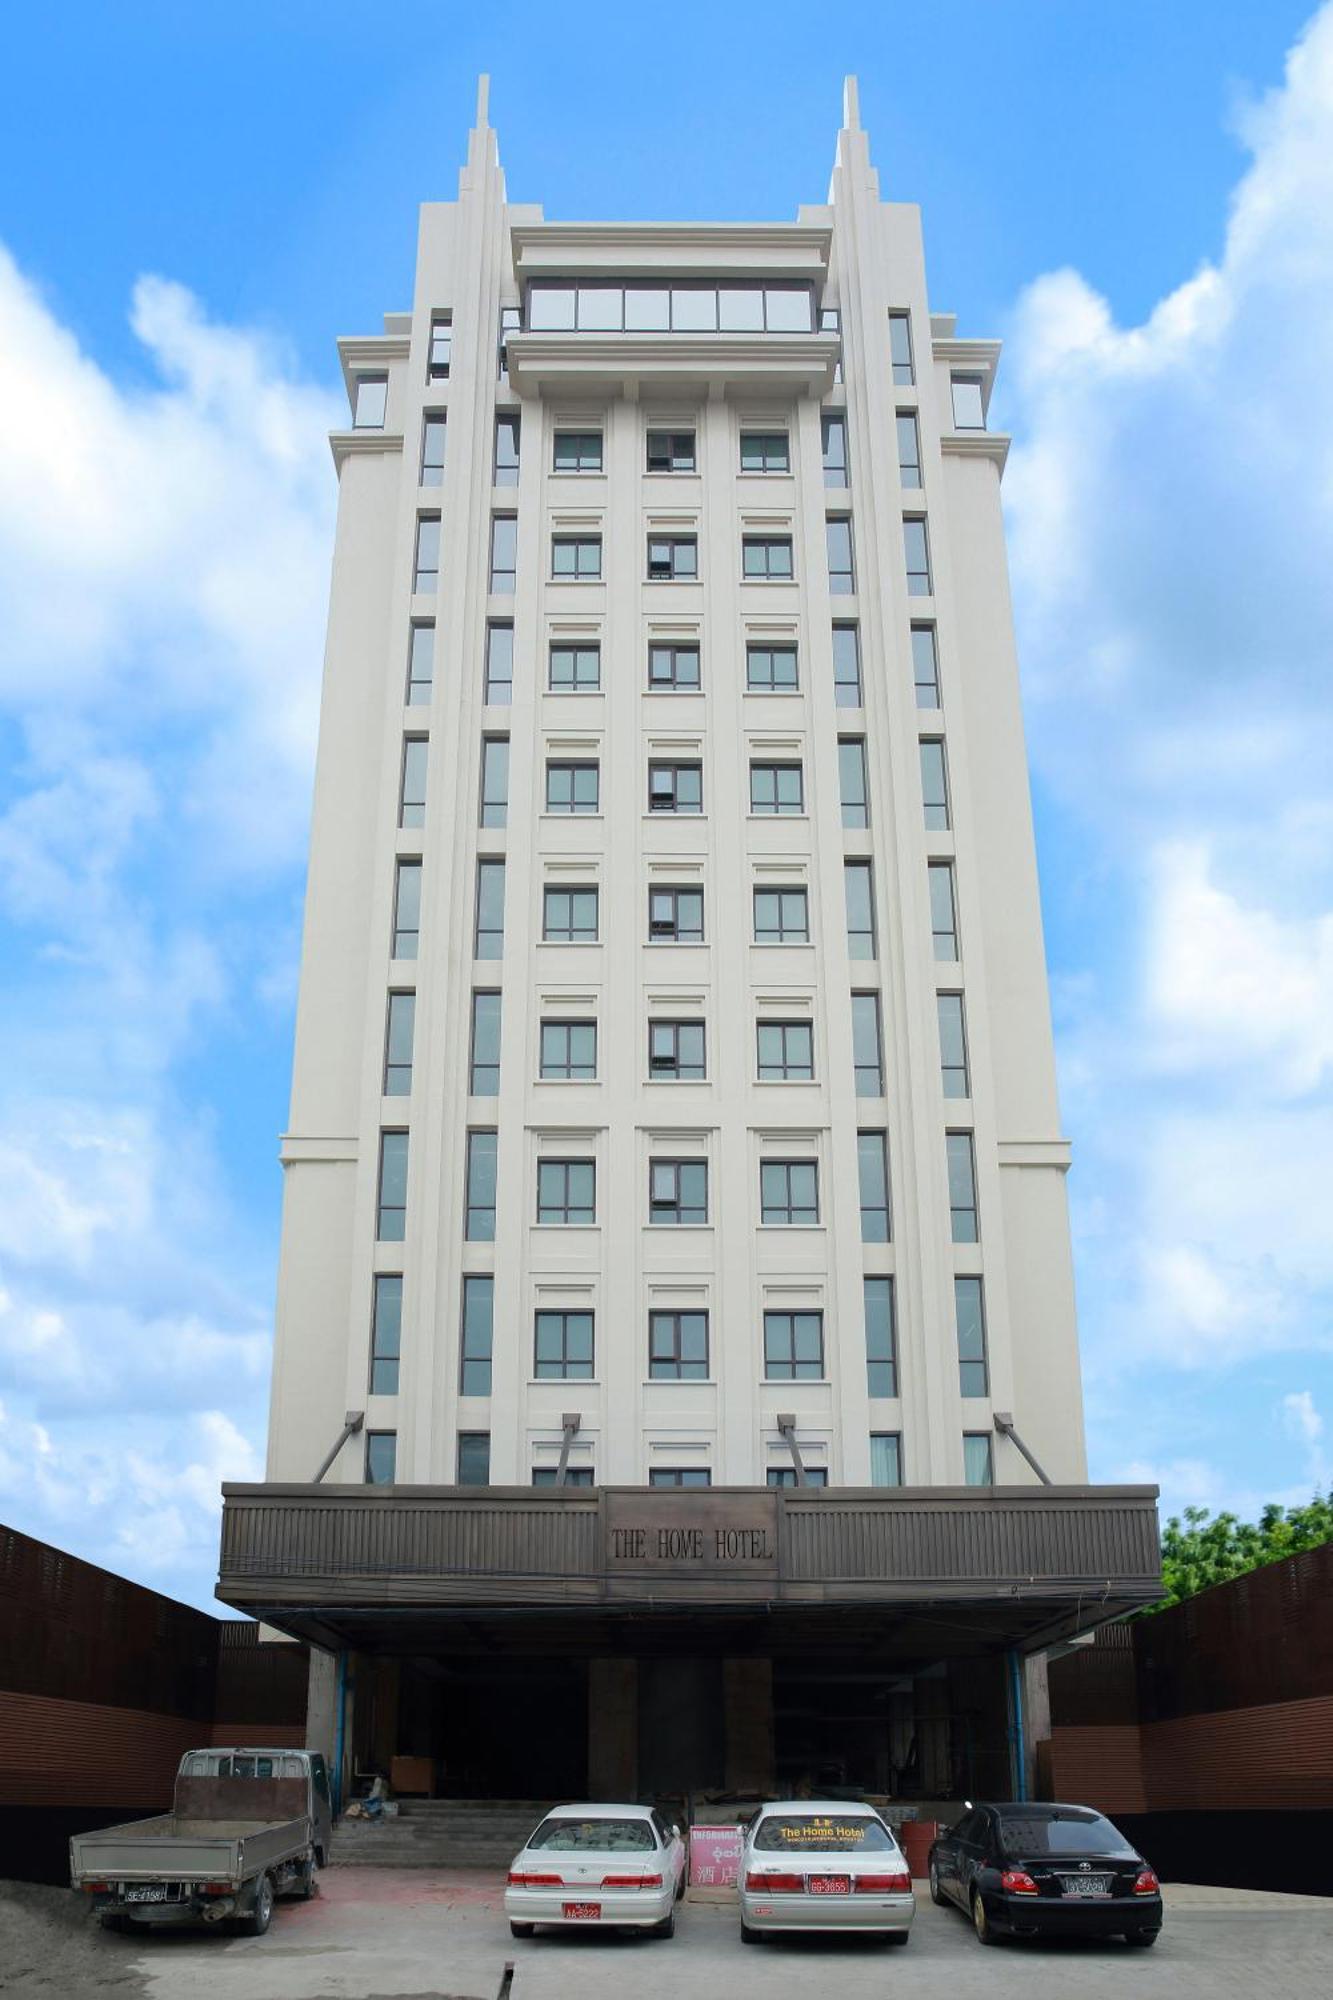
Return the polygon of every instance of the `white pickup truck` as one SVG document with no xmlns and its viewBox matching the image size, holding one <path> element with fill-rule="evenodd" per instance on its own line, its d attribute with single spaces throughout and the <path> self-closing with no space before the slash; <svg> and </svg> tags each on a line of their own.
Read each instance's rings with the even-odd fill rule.
<svg viewBox="0 0 1333 2000">
<path fill-rule="evenodd" d="M 310 1897 L 330 1847 L 332 1820 L 327 1768 L 322 1756 L 299 1749 L 203 1748 L 185 1753 L 176 1776 L 173 1812 L 73 1837 L 70 1843 L 71 1886 L 92 1898 L 92 1909 L 107 1928 L 232 1919 L 251 1936 L 266 1933 L 277 1896 Z"/>
</svg>

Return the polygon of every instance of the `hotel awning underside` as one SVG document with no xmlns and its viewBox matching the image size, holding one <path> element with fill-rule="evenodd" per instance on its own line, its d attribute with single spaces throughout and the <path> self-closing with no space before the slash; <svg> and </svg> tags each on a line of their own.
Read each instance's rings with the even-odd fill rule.
<svg viewBox="0 0 1333 2000">
<path fill-rule="evenodd" d="M 859 1652 L 899 1662 L 1054 1643 L 1152 1601 L 1161 1593 L 1155 1487 L 852 1489 L 443 1488 L 233 1484 L 225 1486 L 218 1596 L 224 1603 L 322 1647 L 397 1654 L 456 1652 L 543 1654 Z"/>
</svg>

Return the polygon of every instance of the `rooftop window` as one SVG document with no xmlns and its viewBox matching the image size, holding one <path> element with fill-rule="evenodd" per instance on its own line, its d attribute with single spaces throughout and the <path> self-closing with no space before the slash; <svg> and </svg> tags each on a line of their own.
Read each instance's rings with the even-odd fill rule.
<svg viewBox="0 0 1333 2000">
<path fill-rule="evenodd" d="M 809 287 L 752 284 L 719 287 L 706 285 L 658 286 L 646 283 L 565 285 L 541 282 L 528 286 L 527 328 L 534 331 L 810 333 L 813 327 L 813 301 Z"/>
</svg>

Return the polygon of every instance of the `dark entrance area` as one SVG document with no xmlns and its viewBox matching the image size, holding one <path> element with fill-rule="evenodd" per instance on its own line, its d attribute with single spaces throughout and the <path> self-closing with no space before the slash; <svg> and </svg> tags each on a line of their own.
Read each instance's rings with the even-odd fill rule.
<svg viewBox="0 0 1333 2000">
<path fill-rule="evenodd" d="M 587 1661 L 539 1655 L 517 1659 L 460 1651 L 450 1656 L 365 1660 L 358 1673 L 354 1717 L 357 1770 L 390 1772 L 395 1758 L 412 1758 L 430 1773 L 429 1790 L 453 1798 L 553 1798 L 581 1796 L 587 1783 L 589 1701 Z"/>
<path fill-rule="evenodd" d="M 637 1686 L 638 1728 L 638 1790 L 652 1796 L 720 1789 L 726 1780 L 726 1741 L 722 1661 L 717 1658 L 646 1658 L 638 1661 Z"/>
</svg>

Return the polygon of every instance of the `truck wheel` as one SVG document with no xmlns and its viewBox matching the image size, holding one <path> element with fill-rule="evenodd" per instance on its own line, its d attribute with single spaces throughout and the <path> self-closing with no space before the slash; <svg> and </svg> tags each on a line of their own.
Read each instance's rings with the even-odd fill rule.
<svg viewBox="0 0 1333 2000">
<path fill-rule="evenodd" d="M 294 1893 L 297 1899 L 305 1901 L 312 1899 L 317 1892 L 317 1862 L 313 1851 L 305 1860 L 299 1872 Z"/>
<path fill-rule="evenodd" d="M 101 1928 L 106 1931 L 122 1935 L 131 1934 L 135 1928 L 133 1920 L 126 1915 L 114 1913 L 102 1916 L 99 1920 Z"/>
<path fill-rule="evenodd" d="M 274 1896 L 271 1878 L 266 1872 L 260 1879 L 256 1891 L 254 1903 L 249 1913 L 241 1919 L 239 1927 L 243 1935 L 262 1937 L 268 1930 L 272 1916 Z"/>
</svg>

